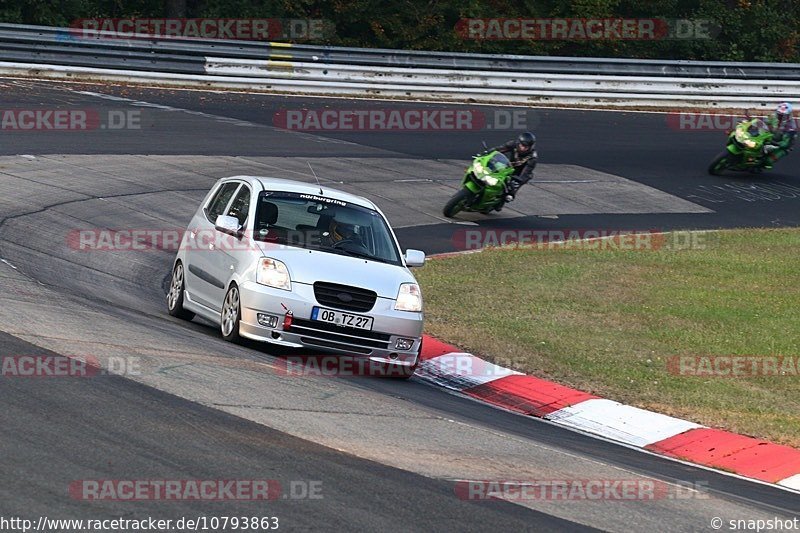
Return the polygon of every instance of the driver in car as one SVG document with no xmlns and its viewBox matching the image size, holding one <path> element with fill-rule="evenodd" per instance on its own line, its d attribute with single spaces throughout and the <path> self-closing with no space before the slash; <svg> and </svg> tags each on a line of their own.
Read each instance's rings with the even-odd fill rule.
<svg viewBox="0 0 800 533">
<path fill-rule="evenodd" d="M 334 243 L 346 240 L 352 240 L 357 237 L 357 235 L 353 226 L 349 224 L 340 223 L 334 219 L 330 221 L 329 232 L 330 238 Z"/>
<path fill-rule="evenodd" d="M 351 242 L 360 247 L 365 246 L 360 236 L 356 231 L 354 225 L 341 222 L 332 219 L 329 226 L 328 237 L 331 240 L 330 245 L 333 246 L 337 245 L 338 243 Z"/>
</svg>

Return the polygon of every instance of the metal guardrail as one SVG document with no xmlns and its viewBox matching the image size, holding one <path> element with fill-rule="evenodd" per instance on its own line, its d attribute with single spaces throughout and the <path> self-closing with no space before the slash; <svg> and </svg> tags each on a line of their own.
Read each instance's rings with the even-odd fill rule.
<svg viewBox="0 0 800 533">
<path fill-rule="evenodd" d="M 185 39 L 178 38 L 158 39 L 143 35 L 135 39 L 106 38 L 107 32 L 97 32 L 97 38 L 87 38 L 78 30 L 40 26 L 0 24 L 0 50 L 6 50 L 7 45 L 15 43 L 20 47 L 39 49 L 53 42 L 65 44 L 78 54 L 94 51 L 128 50 L 160 55 L 171 54 L 193 57 L 209 56 L 248 59 L 288 59 L 307 62 L 316 61 L 333 64 L 380 66 L 402 66 L 410 68 L 448 68 L 460 70 L 495 70 L 571 74 L 592 74 L 626 76 L 691 77 L 732 79 L 775 79 L 800 80 L 800 64 L 784 63 L 748 63 L 621 59 L 617 58 L 580 58 L 537 56 L 479 54 L 299 45 L 245 41 Z"/>
<path fill-rule="evenodd" d="M 0 72 L 13 73 L 35 70 L 38 75 L 134 80 L 138 78 L 193 85 L 223 85 L 231 87 L 311 93 L 427 97 L 443 99 L 540 103 L 561 103 L 690 106 L 709 103 L 724 107 L 754 107 L 768 105 L 780 99 L 800 99 L 800 64 L 762 63 L 738 63 L 496 55 L 352 48 L 262 42 L 176 38 L 159 39 L 144 35 L 121 39 L 105 31 L 87 35 L 76 29 L 0 24 Z"/>
</svg>

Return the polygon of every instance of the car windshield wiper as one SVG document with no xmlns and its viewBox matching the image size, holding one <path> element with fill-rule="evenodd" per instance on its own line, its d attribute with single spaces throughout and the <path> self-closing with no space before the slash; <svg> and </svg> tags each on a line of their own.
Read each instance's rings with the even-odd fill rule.
<svg viewBox="0 0 800 533">
<path fill-rule="evenodd" d="M 389 262 L 381 258 L 376 257 L 372 255 L 343 248 L 330 248 L 330 250 L 341 255 L 346 255 L 354 257 L 362 258 L 379 262 L 385 263 Z"/>
</svg>

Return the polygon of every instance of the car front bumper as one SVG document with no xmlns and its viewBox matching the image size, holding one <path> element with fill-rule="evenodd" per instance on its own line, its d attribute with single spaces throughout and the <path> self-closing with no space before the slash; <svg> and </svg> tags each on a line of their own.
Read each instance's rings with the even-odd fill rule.
<svg viewBox="0 0 800 533">
<path fill-rule="evenodd" d="M 411 367 L 416 363 L 422 341 L 423 313 L 400 311 L 393 309 L 396 300 L 378 297 L 372 309 L 368 312 L 342 311 L 374 318 L 372 331 L 349 328 L 311 320 L 312 310 L 314 306 L 329 308 L 316 302 L 312 285 L 293 282 L 291 291 L 277 289 L 252 282 L 245 282 L 240 286 L 241 310 L 240 334 L 247 338 L 295 348 L 305 348 L 368 358 L 373 361 Z M 259 314 L 277 317 L 276 327 L 263 326 L 258 319 Z M 411 342 L 410 348 L 399 349 L 397 343 L 401 338 Z M 288 329 L 284 329 L 284 319 L 290 311 L 292 316 L 292 324 Z"/>
</svg>

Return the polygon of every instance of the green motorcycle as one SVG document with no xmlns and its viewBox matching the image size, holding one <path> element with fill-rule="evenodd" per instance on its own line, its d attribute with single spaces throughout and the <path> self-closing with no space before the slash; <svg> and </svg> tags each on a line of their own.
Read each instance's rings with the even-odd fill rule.
<svg viewBox="0 0 800 533">
<path fill-rule="evenodd" d="M 515 170 L 506 156 L 497 150 L 484 155 L 477 155 L 466 171 L 462 183 L 462 188 L 448 201 L 443 210 L 444 217 L 452 218 L 461 211 L 476 212 L 487 214 L 494 210 L 500 211 L 507 200 L 506 196 L 511 193 L 508 188 L 508 183 Z"/>
<path fill-rule="evenodd" d="M 724 170 L 741 171 L 748 171 L 752 173 L 761 172 L 765 167 L 767 161 L 763 154 L 762 150 L 765 143 L 772 139 L 773 135 L 765 122 L 761 119 L 756 118 L 742 121 L 729 134 L 726 149 L 713 160 L 708 169 L 710 175 L 720 175 Z"/>
</svg>

